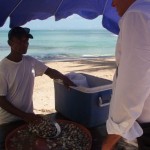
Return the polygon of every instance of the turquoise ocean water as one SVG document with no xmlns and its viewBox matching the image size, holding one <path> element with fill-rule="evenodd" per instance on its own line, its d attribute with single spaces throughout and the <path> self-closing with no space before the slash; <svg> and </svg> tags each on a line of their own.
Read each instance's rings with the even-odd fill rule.
<svg viewBox="0 0 150 150">
<path fill-rule="evenodd" d="M 115 46 L 117 38 L 118 37 L 104 29 L 100 29 L 98 30 L 35 30 L 31 31 L 31 33 L 34 37 L 34 39 L 31 39 L 29 43 L 30 43 L 27 55 L 28 54 L 40 60 L 45 61 L 49 61 L 67 59 L 75 59 L 88 58 L 95 57 L 110 56 L 114 56 L 115 52 Z M 10 49 L 7 43 L 7 35 L 8 31 L 3 30 L 5 31 L 0 31 L 0 60 L 7 55 L 10 51 Z"/>
</svg>

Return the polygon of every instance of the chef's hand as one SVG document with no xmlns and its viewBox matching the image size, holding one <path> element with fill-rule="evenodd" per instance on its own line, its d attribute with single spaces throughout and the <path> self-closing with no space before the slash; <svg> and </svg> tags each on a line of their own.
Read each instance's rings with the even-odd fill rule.
<svg viewBox="0 0 150 150">
<path fill-rule="evenodd" d="M 122 137 L 120 135 L 110 134 L 104 139 L 102 146 L 102 149 L 100 150 L 114 150 L 115 146 L 120 139 Z"/>
</svg>

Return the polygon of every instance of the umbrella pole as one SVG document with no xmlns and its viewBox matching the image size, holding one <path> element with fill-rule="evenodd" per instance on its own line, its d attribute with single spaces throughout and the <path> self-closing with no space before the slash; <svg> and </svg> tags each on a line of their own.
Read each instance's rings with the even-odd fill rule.
<svg viewBox="0 0 150 150">
<path fill-rule="evenodd" d="M 10 13 L 9 16 L 13 13 L 23 0 L 20 0 L 14 8 Z"/>
<path fill-rule="evenodd" d="M 61 0 L 60 4 L 59 4 L 54 13 L 54 15 L 55 15 L 62 4 L 64 0 Z"/>
</svg>

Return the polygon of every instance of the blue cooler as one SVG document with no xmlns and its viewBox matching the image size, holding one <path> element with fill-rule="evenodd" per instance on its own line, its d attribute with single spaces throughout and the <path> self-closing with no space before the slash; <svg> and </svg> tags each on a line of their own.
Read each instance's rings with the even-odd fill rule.
<svg viewBox="0 0 150 150">
<path fill-rule="evenodd" d="M 88 88 L 84 87 L 73 87 L 69 90 L 64 86 L 60 80 L 54 80 L 55 96 L 55 108 L 57 112 L 58 112 L 68 119 L 81 124 L 89 128 L 94 127 L 105 124 L 108 117 L 109 109 L 109 105 L 111 97 L 112 91 L 112 81 L 102 78 L 100 78 L 86 74 L 81 74 L 86 77 L 89 86 Z"/>
</svg>

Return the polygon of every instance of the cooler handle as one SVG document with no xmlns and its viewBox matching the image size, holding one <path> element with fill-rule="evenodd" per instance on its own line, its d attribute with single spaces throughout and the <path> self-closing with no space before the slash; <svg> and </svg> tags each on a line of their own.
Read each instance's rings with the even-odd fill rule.
<svg viewBox="0 0 150 150">
<path fill-rule="evenodd" d="M 104 107 L 110 105 L 110 102 L 107 103 L 103 103 L 103 101 L 101 97 L 99 97 L 99 107 Z"/>
</svg>

